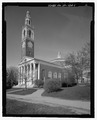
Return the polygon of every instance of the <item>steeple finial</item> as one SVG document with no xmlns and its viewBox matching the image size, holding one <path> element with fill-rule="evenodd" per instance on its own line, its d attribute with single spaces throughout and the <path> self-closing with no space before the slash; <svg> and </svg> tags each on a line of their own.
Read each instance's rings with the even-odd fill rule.
<svg viewBox="0 0 97 120">
<path fill-rule="evenodd" d="M 61 52 L 58 52 L 58 54 L 57 58 L 61 58 Z"/>
</svg>

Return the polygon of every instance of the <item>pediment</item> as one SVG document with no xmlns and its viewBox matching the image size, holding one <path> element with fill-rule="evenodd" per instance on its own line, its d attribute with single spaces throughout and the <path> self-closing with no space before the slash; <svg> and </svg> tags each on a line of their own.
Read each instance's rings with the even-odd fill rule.
<svg viewBox="0 0 97 120">
<path fill-rule="evenodd" d="M 32 59 L 32 58 L 25 57 L 21 60 L 20 64 L 21 64 L 28 61 Z"/>
</svg>

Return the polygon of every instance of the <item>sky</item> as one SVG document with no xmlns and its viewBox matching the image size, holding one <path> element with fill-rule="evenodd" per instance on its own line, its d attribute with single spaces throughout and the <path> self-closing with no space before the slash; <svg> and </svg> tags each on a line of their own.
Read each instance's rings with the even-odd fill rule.
<svg viewBox="0 0 97 120">
<path fill-rule="evenodd" d="M 34 31 L 35 37 L 34 42 L 35 46 L 34 54 L 35 58 L 36 58 L 48 61 L 55 59 L 57 56 L 58 51 L 60 51 L 62 55 L 62 57 L 66 56 L 68 53 L 75 52 L 79 51 L 84 45 L 86 42 L 90 41 L 90 23 L 92 19 L 92 8 L 87 6 L 81 7 L 26 7 L 12 6 L 9 6 L 5 7 L 5 18 L 7 25 L 6 29 L 7 35 L 6 33 L 7 55 L 7 66 L 18 66 L 21 60 L 21 43 L 22 37 L 21 39 L 22 33 L 22 28 L 24 25 L 26 13 L 26 11 L 29 11 L 30 13 L 31 18 L 32 22 L 32 27 L 33 25 L 35 29 Z"/>
</svg>

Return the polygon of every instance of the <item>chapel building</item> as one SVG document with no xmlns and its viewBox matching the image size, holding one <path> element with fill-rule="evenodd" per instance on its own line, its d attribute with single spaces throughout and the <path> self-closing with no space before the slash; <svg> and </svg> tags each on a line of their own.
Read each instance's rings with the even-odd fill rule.
<svg viewBox="0 0 97 120">
<path fill-rule="evenodd" d="M 51 61 L 47 62 L 49 61 L 43 61 L 45 60 L 38 59 L 34 57 L 34 48 L 38 46 L 35 46 L 34 43 L 34 29 L 31 24 L 31 18 L 29 12 L 30 11 L 27 11 L 25 19 L 25 24 L 22 29 L 22 33 L 21 48 L 21 61 L 18 66 L 19 71 L 20 75 L 18 83 L 19 86 L 24 86 L 25 84 L 25 82 L 24 77 L 26 73 L 27 77 L 27 87 L 33 87 L 35 82 L 34 81 L 38 79 L 38 80 L 40 79 L 44 81 L 45 83 L 45 80 L 52 78 L 59 78 L 60 80 L 64 78 L 64 67 L 65 65 L 60 62 L 65 60 L 61 57 L 61 53 L 59 52 L 58 51 L 58 55 L 57 59 L 55 59 Z"/>
</svg>

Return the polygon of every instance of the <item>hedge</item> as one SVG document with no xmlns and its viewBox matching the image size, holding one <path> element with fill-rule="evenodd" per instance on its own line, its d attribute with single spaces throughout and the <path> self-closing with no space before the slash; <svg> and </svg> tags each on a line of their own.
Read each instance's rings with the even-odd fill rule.
<svg viewBox="0 0 97 120">
<path fill-rule="evenodd" d="M 38 80 L 35 80 L 35 85 L 37 85 L 37 87 L 43 87 L 44 83 L 44 81 L 40 79 L 36 79 Z"/>
<path fill-rule="evenodd" d="M 59 90 L 61 87 L 61 81 L 58 79 L 49 79 L 45 81 L 44 86 L 45 91 L 49 93 L 49 92 L 53 92 Z"/>
</svg>

